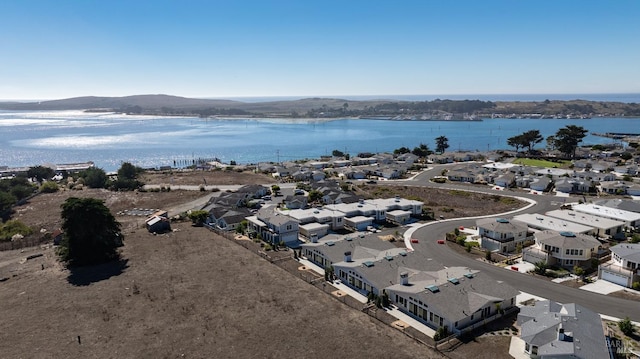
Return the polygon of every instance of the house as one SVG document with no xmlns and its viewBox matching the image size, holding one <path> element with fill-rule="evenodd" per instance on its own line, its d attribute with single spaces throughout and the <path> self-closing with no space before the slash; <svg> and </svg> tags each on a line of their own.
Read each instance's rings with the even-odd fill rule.
<svg viewBox="0 0 640 359">
<path fill-rule="evenodd" d="M 497 186 L 503 187 L 507 188 L 512 187 L 515 182 L 515 175 L 511 173 L 505 173 L 494 180 L 494 184 Z"/>
<path fill-rule="evenodd" d="M 543 192 L 548 190 L 551 183 L 551 179 L 547 177 L 536 177 L 536 178 L 529 182 L 529 188 L 534 191 Z"/>
<path fill-rule="evenodd" d="M 575 178 L 561 178 L 556 181 L 555 186 L 557 192 L 568 193 L 581 193 L 590 192 L 594 191 L 595 187 L 594 183 L 591 180 Z"/>
<path fill-rule="evenodd" d="M 476 327 L 500 318 L 504 311 L 508 312 L 515 309 L 515 299 L 519 291 L 505 283 L 494 279 L 482 272 L 476 271 L 461 267 L 444 267 L 436 271 L 424 271 L 401 267 L 400 282 L 389 286 L 385 290 L 388 294 L 391 301 L 402 311 L 434 329 L 446 328 L 449 333 L 461 334 Z"/>
<path fill-rule="evenodd" d="M 591 234 L 603 238 L 613 237 L 623 232 L 625 223 L 617 220 L 606 218 L 596 216 L 571 210 L 561 209 L 546 212 L 546 215 L 551 217 L 560 219 L 564 221 L 572 222 L 593 227 L 592 231 L 587 232 L 587 234 Z"/>
<path fill-rule="evenodd" d="M 334 265 L 340 262 L 348 262 L 352 260 L 358 260 L 360 264 L 365 261 L 380 255 L 380 253 L 391 253 L 388 251 L 404 252 L 405 250 L 397 247 L 392 243 L 378 239 L 377 236 L 367 235 L 358 236 L 353 234 L 344 236 L 332 235 L 330 234 L 321 241 L 314 241 L 305 243 L 301 245 L 301 255 L 311 262 L 322 268 Z M 345 283 L 350 283 L 347 277 L 343 276 L 342 278 Z M 339 271 L 334 267 L 335 274 L 339 274 Z M 344 258 L 348 251 L 350 257 Z"/>
<path fill-rule="evenodd" d="M 633 212 L 640 213 L 640 201 L 637 201 L 625 199 L 604 199 L 606 200 L 601 200 L 594 202 L 596 205 L 622 210 Z"/>
<path fill-rule="evenodd" d="M 261 208 L 254 216 L 250 216 L 246 218 L 249 223 L 249 229 L 250 234 L 260 235 L 263 240 L 270 243 L 275 244 L 283 242 L 288 246 L 294 247 L 298 247 L 298 238 L 299 226 L 298 222 L 288 216 L 284 215 L 279 212 L 272 206 Z"/>
<path fill-rule="evenodd" d="M 283 213 L 295 220 L 301 225 L 305 225 L 311 223 L 317 223 L 327 225 L 332 230 L 338 230 L 344 228 L 344 214 L 341 212 L 328 210 L 324 208 L 312 208 L 308 209 L 295 209 L 288 211 L 284 211 Z"/>
<path fill-rule="evenodd" d="M 542 231 L 534 234 L 535 241 L 535 245 L 527 248 L 523 251 L 523 260 L 531 263 L 544 262 L 550 265 L 556 265 L 567 268 L 572 268 L 575 266 L 588 267 L 591 265 L 590 260 L 594 254 L 596 254 L 601 243 L 590 235 L 578 234 L 571 232 Z"/>
<path fill-rule="evenodd" d="M 291 209 L 301 209 L 306 207 L 308 202 L 308 198 L 306 196 L 302 195 L 289 195 L 285 197 L 284 202 L 286 208 Z"/>
<path fill-rule="evenodd" d="M 232 231 L 236 229 L 251 213 L 247 208 L 230 208 L 215 206 L 212 207 L 206 207 L 209 212 L 207 223 L 209 224 L 223 230 Z"/>
<path fill-rule="evenodd" d="M 575 303 L 560 304 L 549 300 L 535 302 L 534 306 L 522 306 L 518 315 L 517 322 L 521 328 L 520 340 L 524 341 L 524 354 L 536 359 L 555 358 L 575 358 L 594 359 L 609 358 L 609 352 L 600 316 L 587 308 Z"/>
<path fill-rule="evenodd" d="M 590 214 L 601 217 L 608 218 L 625 222 L 626 226 L 636 227 L 640 226 L 640 213 L 638 213 L 607 207 L 601 206 L 594 204 L 588 203 L 573 205 L 572 208 L 575 211 Z"/>
<path fill-rule="evenodd" d="M 512 221 L 517 221 L 525 224 L 530 228 L 538 231 L 551 230 L 559 232 L 563 231 L 567 231 L 575 233 L 593 233 L 595 228 L 582 224 L 563 220 L 545 215 L 525 213 L 517 215 L 512 218 Z"/>
<path fill-rule="evenodd" d="M 244 185 L 237 190 L 236 193 L 240 193 L 245 194 L 249 198 L 260 198 L 264 196 L 268 193 L 269 189 L 267 187 L 260 185 Z"/>
<path fill-rule="evenodd" d="M 476 220 L 476 224 L 481 238 L 481 247 L 488 250 L 506 253 L 515 251 L 518 244 L 522 243 L 527 239 L 528 231 L 528 227 L 524 224 L 520 222 L 513 222 L 503 218 L 484 218 Z"/>
<path fill-rule="evenodd" d="M 634 282 L 640 282 L 640 244 L 622 243 L 610 248 L 611 254 L 611 260 L 600 265 L 598 269 L 598 278 L 627 287 L 632 287 Z"/>
<path fill-rule="evenodd" d="M 411 252 L 370 235 L 363 235 L 356 237 L 336 237 L 322 241 L 302 244 L 302 255 L 321 268 L 332 266 L 336 277 L 344 284 L 363 295 L 387 295 L 391 303 L 404 313 L 434 329 L 445 328 L 451 333 L 460 334 L 498 318 L 506 311 L 515 310 L 515 297 L 520 292 L 505 283 L 494 280 L 481 272 L 462 267 L 446 267 L 422 252 Z"/>
<path fill-rule="evenodd" d="M 625 182 L 619 181 L 610 181 L 608 182 L 603 182 L 600 187 L 602 192 L 609 194 L 617 194 L 619 195 L 626 194 L 628 186 Z"/>
</svg>

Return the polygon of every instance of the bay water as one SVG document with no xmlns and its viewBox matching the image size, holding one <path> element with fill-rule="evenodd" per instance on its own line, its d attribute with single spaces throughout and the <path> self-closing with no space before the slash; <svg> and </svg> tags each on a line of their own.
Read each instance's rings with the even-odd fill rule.
<svg viewBox="0 0 640 359">
<path fill-rule="evenodd" d="M 640 133 L 640 118 L 540 119 L 484 119 L 480 121 L 407 121 L 348 119 L 210 119 L 179 117 L 133 116 L 110 113 L 88 113 L 81 111 L 54 111 L 40 112 L 0 111 L 0 166 L 11 167 L 84 162 L 91 161 L 106 171 L 114 171 L 125 161 L 143 167 L 171 166 L 200 158 L 217 158 L 226 163 L 234 161 L 240 164 L 264 162 L 280 162 L 307 158 L 314 159 L 337 150 L 354 155 L 361 152 L 390 152 L 403 146 L 411 149 L 424 142 L 431 149 L 435 149 L 435 137 L 444 136 L 448 137 L 449 151 L 483 151 L 509 148 L 507 138 L 532 130 L 539 130 L 544 137 L 555 134 L 557 130 L 568 125 L 582 126 L 590 132 L 582 144 L 608 144 L 617 140 L 592 135 L 607 132 Z M 545 147 L 545 140 L 535 147 Z"/>
</svg>

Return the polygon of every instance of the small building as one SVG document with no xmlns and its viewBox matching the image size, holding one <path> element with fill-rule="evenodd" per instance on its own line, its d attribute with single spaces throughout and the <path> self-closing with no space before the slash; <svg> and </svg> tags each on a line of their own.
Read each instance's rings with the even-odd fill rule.
<svg viewBox="0 0 640 359">
<path fill-rule="evenodd" d="M 598 269 L 598 278 L 627 287 L 632 287 L 634 282 L 640 282 L 640 244 L 622 243 L 610 248 L 611 254 L 611 260 L 600 265 Z"/>
<path fill-rule="evenodd" d="M 151 216 L 146 221 L 146 227 L 149 232 L 154 233 L 163 233 L 171 230 L 170 225 L 170 221 L 168 218 L 160 216 Z"/>
</svg>

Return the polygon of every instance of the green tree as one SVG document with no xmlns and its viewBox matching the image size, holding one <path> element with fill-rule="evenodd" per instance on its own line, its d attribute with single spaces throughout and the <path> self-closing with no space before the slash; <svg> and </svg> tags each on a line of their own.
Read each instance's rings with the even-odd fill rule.
<svg viewBox="0 0 640 359">
<path fill-rule="evenodd" d="M 420 145 L 412 150 L 412 154 L 413 154 L 419 157 L 426 157 L 432 153 L 432 152 L 426 144 L 420 143 Z"/>
<path fill-rule="evenodd" d="M 541 275 L 545 275 L 548 267 L 547 263 L 543 261 L 539 261 L 534 264 L 534 272 L 537 274 Z"/>
<path fill-rule="evenodd" d="M 488 261 L 492 261 L 492 253 L 489 249 L 485 250 L 485 259 Z"/>
<path fill-rule="evenodd" d="M 10 193 L 0 191 L 0 221 L 7 221 L 10 217 L 12 213 L 12 206 L 16 203 L 17 199 Z"/>
<path fill-rule="evenodd" d="M 79 266 L 96 264 L 118 259 L 119 255 L 117 248 L 123 244 L 123 236 L 120 230 L 121 226 L 101 200 L 93 198 L 83 198 L 69 197 L 61 206 L 62 228 L 64 232 L 64 236 L 58 251 L 61 260 L 72 266 Z"/>
<path fill-rule="evenodd" d="M 91 188 L 104 188 L 107 183 L 107 176 L 104 170 L 100 168 L 91 167 L 81 173 L 80 175 L 84 180 L 85 185 Z"/>
<path fill-rule="evenodd" d="M 510 146 L 515 148 L 516 152 L 519 152 L 520 148 L 522 148 L 526 145 L 524 139 L 523 135 L 517 135 L 507 139 L 507 144 Z"/>
<path fill-rule="evenodd" d="M 209 212 L 205 210 L 196 210 L 188 213 L 188 216 L 192 222 L 195 226 L 203 226 L 206 220 L 209 215 Z"/>
<path fill-rule="evenodd" d="M 436 143 L 436 152 L 439 153 L 444 153 L 449 146 L 448 142 L 448 138 L 444 136 L 440 136 L 435 139 Z"/>
<path fill-rule="evenodd" d="M 527 131 L 522 134 L 525 145 L 528 149 L 529 152 L 532 152 L 535 145 L 543 141 L 543 136 L 541 135 L 539 130 L 530 130 L 528 131 Z"/>
<path fill-rule="evenodd" d="M 382 299 L 381 305 L 386 308 L 390 306 L 390 301 L 388 293 L 383 288 Z"/>
<path fill-rule="evenodd" d="M 243 234 L 245 233 L 248 227 L 248 221 L 246 220 L 242 220 L 236 228 L 236 233 Z"/>
<path fill-rule="evenodd" d="M 581 277 L 583 276 L 585 272 L 583 268 L 577 265 L 576 264 L 573 268 L 573 273 L 577 276 Z"/>
<path fill-rule="evenodd" d="M 54 170 L 51 168 L 43 166 L 36 166 L 34 167 L 30 167 L 28 171 L 27 172 L 27 176 L 30 178 L 34 178 L 40 183 L 44 180 L 48 180 L 52 178 L 55 174 Z"/>
<path fill-rule="evenodd" d="M 619 329 L 621 330 L 624 335 L 629 336 L 633 335 L 635 331 L 635 328 L 633 324 L 630 320 L 628 316 L 626 318 L 619 321 L 618 324 Z"/>
<path fill-rule="evenodd" d="M 279 195 L 279 193 L 281 189 L 279 185 L 275 184 L 271 186 L 271 190 L 272 192 L 275 196 Z"/>
<path fill-rule="evenodd" d="M 393 151 L 394 154 L 398 155 L 403 154 L 409 153 L 412 151 L 408 148 L 403 146 L 403 147 L 398 148 Z"/>
<path fill-rule="evenodd" d="M 332 151 L 332 156 L 337 157 L 344 157 L 344 152 L 340 151 L 336 149 Z"/>
<path fill-rule="evenodd" d="M 117 173 L 117 180 L 111 183 L 111 188 L 115 190 L 133 190 L 138 188 L 142 186 L 142 183 L 137 180 L 137 175 L 143 171 L 141 168 L 135 166 L 128 162 L 124 162 L 121 166 Z"/>
<path fill-rule="evenodd" d="M 313 202 L 317 201 L 321 199 L 323 195 L 320 191 L 314 189 L 308 192 L 308 198 L 309 202 Z"/>
<path fill-rule="evenodd" d="M 566 127 L 559 129 L 555 135 L 554 146 L 561 152 L 574 159 L 576 150 L 579 144 L 589 131 L 580 126 L 572 125 L 567 125 Z"/>
</svg>

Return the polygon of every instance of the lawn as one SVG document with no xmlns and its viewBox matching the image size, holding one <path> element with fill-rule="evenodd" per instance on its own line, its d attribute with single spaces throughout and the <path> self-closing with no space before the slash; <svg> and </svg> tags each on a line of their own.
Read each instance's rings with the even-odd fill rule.
<svg viewBox="0 0 640 359">
<path fill-rule="evenodd" d="M 514 164 L 518 164 L 528 166 L 542 167 L 549 168 L 558 168 L 567 167 L 571 162 L 567 160 L 558 160 L 557 162 L 545 160 L 525 158 L 520 158 L 513 161 Z"/>
</svg>

